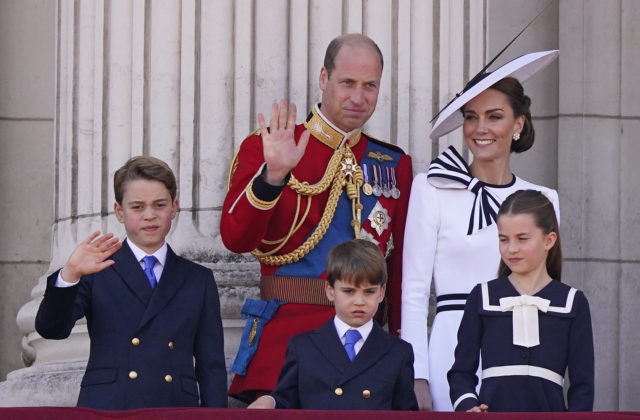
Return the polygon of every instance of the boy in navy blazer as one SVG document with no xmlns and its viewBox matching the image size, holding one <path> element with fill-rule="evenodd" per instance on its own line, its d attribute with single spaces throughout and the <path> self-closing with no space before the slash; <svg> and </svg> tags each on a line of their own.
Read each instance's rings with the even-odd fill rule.
<svg viewBox="0 0 640 420">
<path fill-rule="evenodd" d="M 288 344 L 285 361 L 280 373 L 277 385 L 271 394 L 260 397 L 249 408 L 321 409 L 404 410 L 417 410 L 418 406 L 413 388 L 414 381 L 412 348 L 408 343 L 387 333 L 372 320 L 384 296 L 387 277 L 385 260 L 378 247 L 369 241 L 356 239 L 338 245 L 329 252 L 325 288 L 328 299 L 334 303 L 336 316 L 318 329 L 293 337 Z"/>
<path fill-rule="evenodd" d="M 227 406 L 227 382 L 218 291 L 211 270 L 176 255 L 164 240 L 178 209 L 176 178 L 170 168 L 162 160 L 140 156 L 131 159 L 114 174 L 115 215 L 125 228 L 127 237 L 122 243 L 111 234 L 100 236 L 100 232 L 93 233 L 74 250 L 64 267 L 47 278 L 47 288 L 36 318 L 36 329 L 43 338 L 60 339 L 68 337 L 77 319 L 86 317 L 90 343 L 90 353 L 78 400 L 78 405 L 100 409 L 126 409 L 167 406 Z"/>
</svg>

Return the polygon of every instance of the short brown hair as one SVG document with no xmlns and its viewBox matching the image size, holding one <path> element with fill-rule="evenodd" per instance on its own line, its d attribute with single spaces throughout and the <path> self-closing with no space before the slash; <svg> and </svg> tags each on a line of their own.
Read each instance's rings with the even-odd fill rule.
<svg viewBox="0 0 640 420">
<path fill-rule="evenodd" d="M 363 281 L 369 282 L 372 285 L 384 285 L 387 281 L 387 272 L 386 263 L 383 255 L 379 248 L 371 242 L 363 239 L 355 239 L 340 244 L 334 247 L 330 252 L 328 256 L 327 267 L 327 280 L 333 288 L 336 280 L 352 282 L 358 288 Z"/>
<path fill-rule="evenodd" d="M 114 191 L 116 201 L 121 205 L 125 189 L 128 183 L 138 179 L 153 180 L 161 182 L 169 191 L 172 200 L 175 200 L 177 193 L 177 184 L 175 176 L 170 167 L 162 160 L 149 156 L 137 156 L 130 159 L 120 168 L 114 173 Z"/>
<path fill-rule="evenodd" d="M 356 33 L 351 33 L 339 36 L 333 39 L 328 46 L 324 58 L 324 68 L 326 69 L 328 77 L 330 78 L 332 72 L 335 67 L 335 60 L 340 50 L 344 45 L 348 45 L 353 48 L 365 46 L 369 46 L 376 51 L 380 59 L 381 71 L 382 71 L 384 64 L 383 56 L 377 44 L 370 38 L 362 34 Z"/>
</svg>

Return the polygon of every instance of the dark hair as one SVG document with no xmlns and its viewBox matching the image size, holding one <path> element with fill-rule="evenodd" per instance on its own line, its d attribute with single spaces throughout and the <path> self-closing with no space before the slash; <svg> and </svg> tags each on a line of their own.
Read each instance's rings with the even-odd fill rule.
<svg viewBox="0 0 640 420">
<path fill-rule="evenodd" d="M 121 205 L 125 189 L 129 182 L 140 179 L 160 181 L 169 191 L 172 200 L 175 200 L 177 192 L 177 186 L 176 179 L 172 170 L 166 163 L 159 159 L 148 156 L 137 156 L 130 159 L 120 168 L 114 173 L 114 191 L 116 201 Z"/>
<path fill-rule="evenodd" d="M 508 215 L 529 214 L 533 216 L 535 225 L 541 229 L 546 235 L 554 231 L 557 236 L 556 242 L 547 254 L 546 263 L 546 269 L 551 278 L 561 281 L 562 261 L 562 254 L 560 237 L 556 215 L 553 205 L 547 197 L 539 191 L 533 190 L 520 190 L 510 195 L 502 204 L 498 212 L 498 218 L 503 215 Z M 510 275 L 511 271 L 505 263 L 501 259 L 498 276 L 502 277 Z"/>
<path fill-rule="evenodd" d="M 363 239 L 354 239 L 340 244 L 334 247 L 329 253 L 327 263 L 327 280 L 332 288 L 336 280 L 351 282 L 358 288 L 363 281 L 369 282 L 372 285 L 384 285 L 387 281 L 387 272 L 386 263 L 383 255 L 379 248 L 371 242 Z"/>
<path fill-rule="evenodd" d="M 335 60 L 341 48 L 345 45 L 355 48 L 355 47 L 368 46 L 372 48 L 377 52 L 380 59 L 381 70 L 383 69 L 384 63 L 382 54 L 377 44 L 370 38 L 364 35 L 356 33 L 342 35 L 335 38 L 331 41 L 327 48 L 324 59 L 324 68 L 326 69 L 328 77 L 330 77 L 332 72 L 335 67 Z"/>
<path fill-rule="evenodd" d="M 535 138 L 535 132 L 532 121 L 530 112 L 531 100 L 524 92 L 523 86 L 516 78 L 510 77 L 505 77 L 492 85 L 488 89 L 494 89 L 506 95 L 515 117 L 524 116 L 524 123 L 519 140 L 511 142 L 511 152 L 520 153 L 530 149 L 533 145 Z M 464 91 L 465 91 L 492 73 L 489 72 L 471 81 L 465 86 Z M 464 104 L 460 109 L 464 113 Z"/>
</svg>

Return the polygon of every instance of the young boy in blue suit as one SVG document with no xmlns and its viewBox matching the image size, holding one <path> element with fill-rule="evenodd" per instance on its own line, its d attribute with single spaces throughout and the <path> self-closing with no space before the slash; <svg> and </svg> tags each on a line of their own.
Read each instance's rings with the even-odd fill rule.
<svg viewBox="0 0 640 420">
<path fill-rule="evenodd" d="M 414 389 L 413 352 L 409 344 L 387 333 L 372 320 L 384 296 L 387 277 L 385 260 L 377 246 L 367 240 L 352 240 L 336 246 L 329 252 L 325 288 L 328 299 L 334 303 L 336 316 L 318 329 L 293 337 L 288 344 L 285 361 L 273 393 L 258 398 L 249 408 L 321 409 L 404 410 L 418 410 Z"/>
<path fill-rule="evenodd" d="M 143 156 L 132 158 L 114 174 L 115 215 L 125 228 L 127 237 L 122 243 L 111 234 L 100 236 L 100 232 L 93 233 L 74 250 L 64 267 L 47 279 L 47 288 L 36 318 L 36 329 L 44 338 L 61 339 L 68 337 L 77 319 L 86 317 L 90 341 L 90 353 L 78 400 L 78 405 L 100 409 L 126 409 L 167 406 L 227 406 L 227 382 L 218 291 L 211 270 L 176 255 L 164 240 L 178 209 L 176 178 L 170 168 L 161 160 Z"/>
</svg>

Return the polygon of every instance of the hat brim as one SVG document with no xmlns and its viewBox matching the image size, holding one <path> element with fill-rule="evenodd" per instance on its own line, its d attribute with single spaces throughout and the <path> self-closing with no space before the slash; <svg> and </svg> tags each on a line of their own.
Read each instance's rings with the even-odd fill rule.
<svg viewBox="0 0 640 420">
<path fill-rule="evenodd" d="M 551 63 L 559 54 L 559 50 L 552 50 L 548 51 L 536 52 L 521 56 L 503 65 L 463 93 L 447 106 L 440 114 L 433 126 L 429 137 L 434 140 L 454 130 L 463 124 L 463 116 L 459 109 L 465 104 L 485 90 L 500 80 L 506 77 L 513 77 L 523 82 L 536 73 Z"/>
</svg>

